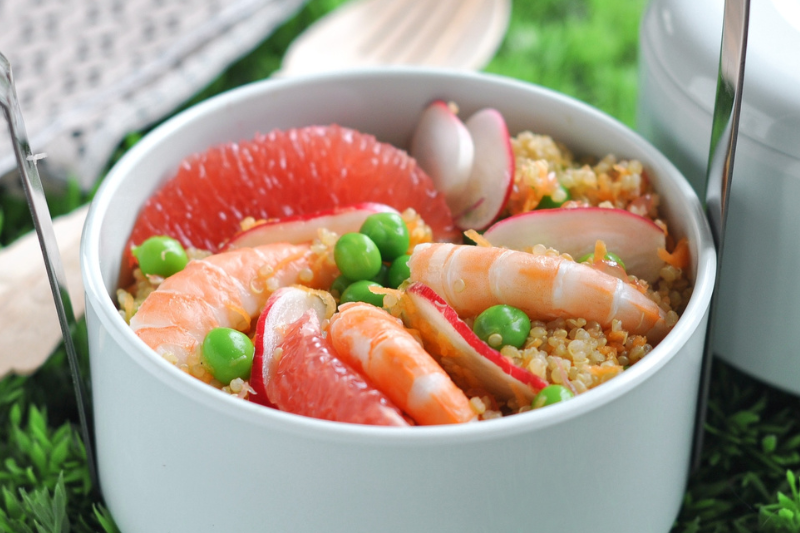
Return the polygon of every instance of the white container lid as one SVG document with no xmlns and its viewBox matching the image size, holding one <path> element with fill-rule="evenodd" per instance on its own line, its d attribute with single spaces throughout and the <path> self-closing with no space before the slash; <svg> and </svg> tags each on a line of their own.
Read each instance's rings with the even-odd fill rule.
<svg viewBox="0 0 800 533">
<path fill-rule="evenodd" d="M 800 0 L 757 0 L 751 2 L 749 33 L 747 46 L 740 134 L 795 158 L 800 158 Z M 688 97 L 711 116 L 713 109 L 721 39 L 724 0 L 655 0 L 650 8 L 658 11 L 650 19 L 642 36 L 651 46 L 660 68 L 685 92 Z"/>
</svg>

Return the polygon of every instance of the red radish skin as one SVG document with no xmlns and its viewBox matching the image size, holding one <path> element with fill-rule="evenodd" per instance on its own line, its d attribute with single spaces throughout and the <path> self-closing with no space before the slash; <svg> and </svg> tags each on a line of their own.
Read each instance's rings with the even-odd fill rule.
<svg viewBox="0 0 800 533">
<path fill-rule="evenodd" d="M 420 118 L 413 134 L 410 146 L 410 154 L 430 177 L 438 190 L 443 193 L 452 210 L 452 200 L 460 195 L 466 186 L 472 170 L 475 153 L 473 141 L 467 128 L 451 109 L 447 103 L 441 100 L 436 100 L 427 106 Z"/>
<path fill-rule="evenodd" d="M 531 402 L 538 391 L 547 386 L 548 382 L 527 370 L 514 365 L 500 353 L 484 343 L 444 300 L 427 285 L 417 282 L 409 285 L 405 296 L 411 303 L 403 314 L 408 326 L 419 330 L 427 350 L 434 356 L 462 389 L 479 389 L 484 390 L 499 400 L 506 401 L 512 400 L 520 407 Z"/>
<path fill-rule="evenodd" d="M 268 300 L 256 326 L 256 333 L 254 338 L 255 350 L 250 381 L 250 385 L 254 392 L 249 395 L 250 400 L 258 404 L 274 407 L 267 397 L 267 386 L 273 370 L 273 356 L 275 350 L 283 340 L 285 326 L 297 320 L 309 310 L 314 310 L 320 323 L 328 316 L 328 306 L 326 302 L 316 291 L 293 287 L 285 287 L 279 289 L 272 294 Z"/>
<path fill-rule="evenodd" d="M 570 254 L 576 260 L 594 251 L 596 240 L 603 240 L 608 250 L 617 254 L 625 264 L 628 273 L 652 283 L 658 279 L 660 270 L 665 264 L 656 251 L 666 246 L 665 232 L 651 220 L 625 210 L 594 207 L 580 208 L 539 210 L 522 213 L 495 223 L 483 235 L 492 245 L 517 250 L 523 250 L 539 244 Z"/>
<path fill-rule="evenodd" d="M 515 170 L 515 160 L 508 130 L 502 115 L 495 109 L 488 108 L 477 112 L 467 120 L 466 125 L 474 143 L 475 153 L 473 168 L 464 192 L 452 202 L 448 202 L 456 219 L 456 225 L 463 230 L 469 229 L 482 230 L 489 226 L 500 214 L 506 205 L 512 189 Z"/>
<path fill-rule="evenodd" d="M 315 213 L 265 221 L 237 234 L 222 247 L 222 251 L 246 247 L 250 247 L 279 242 L 285 242 L 296 244 L 312 241 L 318 234 L 318 230 L 324 228 L 341 235 L 348 232 L 357 232 L 367 217 L 373 214 L 385 212 L 398 213 L 395 209 L 384 204 L 374 203 L 360 203 L 358 204 L 321 211 Z"/>
</svg>

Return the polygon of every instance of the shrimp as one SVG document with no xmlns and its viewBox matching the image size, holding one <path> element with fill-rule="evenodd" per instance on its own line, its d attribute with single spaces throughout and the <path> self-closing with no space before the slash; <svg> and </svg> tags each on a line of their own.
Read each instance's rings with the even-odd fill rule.
<svg viewBox="0 0 800 533">
<path fill-rule="evenodd" d="M 276 243 L 249 248 L 242 248 L 192 261 L 181 271 L 169 277 L 147 297 L 130 321 L 131 328 L 146 344 L 173 364 L 208 383 L 213 376 L 201 365 L 200 348 L 207 333 L 215 327 L 228 327 L 243 331 L 250 329 L 252 317 L 258 316 L 270 294 L 280 287 L 300 283 L 313 288 L 328 287 L 338 272 L 333 264 L 312 251 L 310 245 L 293 245 L 285 243 Z"/>
<path fill-rule="evenodd" d="M 340 305 L 340 311 L 331 318 L 329 329 L 330 338 L 336 352 L 340 359 L 364 375 L 396 405 L 422 425 L 468 422 L 477 419 L 467 397 L 407 330 L 402 326 L 402 322 L 381 309 L 365 303 L 355 302 Z"/>
<path fill-rule="evenodd" d="M 473 317 L 495 304 L 506 304 L 518 308 L 534 319 L 543 320 L 576 317 L 598 322 L 604 327 L 609 327 L 614 319 L 620 320 L 623 328 L 634 334 L 646 335 L 653 344 L 662 339 L 670 329 L 666 322 L 666 313 L 655 303 L 628 283 L 585 265 L 560 257 L 533 254 L 500 248 L 445 244 L 419 244 L 408 262 L 412 280 L 426 284 L 448 302 L 460 316 Z"/>
</svg>

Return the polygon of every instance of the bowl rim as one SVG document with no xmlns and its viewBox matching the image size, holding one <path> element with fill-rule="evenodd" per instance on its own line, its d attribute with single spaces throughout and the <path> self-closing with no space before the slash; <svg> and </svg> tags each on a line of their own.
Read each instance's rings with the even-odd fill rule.
<svg viewBox="0 0 800 533">
<path fill-rule="evenodd" d="M 363 442 L 386 444 L 425 442 L 445 443 L 468 440 L 481 440 L 543 429 L 589 413 L 641 386 L 672 360 L 701 324 L 709 309 L 716 271 L 716 255 L 709 227 L 699 200 L 688 182 L 671 162 L 638 134 L 612 117 L 574 98 L 537 85 L 497 75 L 426 67 L 391 67 L 387 68 L 365 68 L 317 74 L 287 79 L 270 79 L 252 83 L 213 97 L 178 114 L 151 131 L 116 163 L 100 186 L 90 206 L 81 241 L 81 265 L 85 297 L 97 314 L 100 324 L 138 365 L 167 386 L 201 404 L 229 416 L 257 425 L 318 439 L 347 440 L 357 437 Z M 514 90 L 530 91 L 571 108 L 581 115 L 589 115 L 622 132 L 646 155 L 650 166 L 658 168 L 658 175 L 674 182 L 691 215 L 686 228 L 698 238 L 693 247 L 696 259 L 695 284 L 689 304 L 673 330 L 646 357 L 614 379 L 571 400 L 545 409 L 475 424 L 402 428 L 390 428 L 341 423 L 315 419 L 271 409 L 232 397 L 191 377 L 161 358 L 136 336 L 119 314 L 103 283 L 99 253 L 100 231 L 113 194 L 128 174 L 155 146 L 176 134 L 196 120 L 251 98 L 264 98 L 274 91 L 289 91 L 309 85 L 395 77 L 440 78 L 453 83 L 467 79 L 489 84 L 498 84 Z"/>
</svg>

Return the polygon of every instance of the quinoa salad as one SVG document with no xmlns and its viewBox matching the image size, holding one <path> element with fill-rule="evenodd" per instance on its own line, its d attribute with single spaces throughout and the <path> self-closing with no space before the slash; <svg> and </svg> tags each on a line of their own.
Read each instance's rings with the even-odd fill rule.
<svg viewBox="0 0 800 533">
<path fill-rule="evenodd" d="M 660 197 L 653 189 L 641 162 L 634 160 L 618 160 L 612 153 L 597 161 L 578 161 L 566 147 L 554 141 L 551 137 L 526 131 L 513 138 L 512 144 L 516 161 L 514 188 L 507 206 L 507 214 L 512 215 L 535 209 L 544 199 L 547 204 L 560 203 L 564 209 L 592 206 L 613 209 L 624 209 L 652 220 L 666 232 L 669 241 L 668 225 L 659 216 Z M 654 348 L 643 335 L 631 335 L 623 329 L 619 321 L 612 321 L 611 327 L 603 329 L 597 322 L 578 318 L 561 318 L 548 322 L 534 321 L 528 338 L 523 348 L 502 347 L 500 351 L 517 365 L 525 367 L 549 382 L 569 386 L 577 395 L 612 378 L 640 360 Z M 688 257 L 685 241 L 672 242 L 670 247 L 675 253 L 661 253 L 664 264 L 656 281 L 652 284 L 628 274 L 628 280 L 666 312 L 668 325 L 674 326 L 692 294 L 692 285 L 687 277 Z M 538 245 L 530 249 L 530 253 L 560 255 L 557 250 Z"/>
<path fill-rule="evenodd" d="M 440 225 L 413 207 L 386 205 L 379 201 L 338 205 L 302 216 L 262 217 L 247 214 L 238 220 L 238 230 L 214 251 L 188 245 L 169 235 L 156 235 L 131 247 L 132 279 L 116 291 L 120 314 L 142 340 L 171 365 L 225 393 L 272 408 L 334 421 L 386 425 L 425 425 L 486 420 L 526 412 L 571 399 L 614 378 L 648 355 L 679 319 L 692 294 L 689 243 L 673 235 L 659 211 L 660 199 L 642 163 L 608 154 L 600 158 L 576 158 L 569 149 L 547 135 L 525 131 L 506 139 L 511 155 L 500 201 L 486 220 L 472 224 L 479 210 L 495 202 L 496 190 L 475 200 L 465 197 L 470 186 L 452 184 L 428 161 L 445 156 L 423 152 L 415 138 L 409 154 L 366 137 L 381 150 L 395 151 L 431 175 L 438 210 L 452 211 L 458 239 L 442 242 Z M 613 239 L 569 235 L 559 242 L 563 223 L 640 232 L 615 248 Z M 433 110 L 450 121 L 458 110 L 450 104 Z M 425 114 L 415 136 L 425 139 Z M 344 135 L 335 127 L 326 127 L 324 135 Z M 174 253 L 178 266 L 162 266 Z M 474 168 L 467 172 L 471 184 L 476 181 Z M 539 243 L 535 234 L 554 235 Z"/>
</svg>

